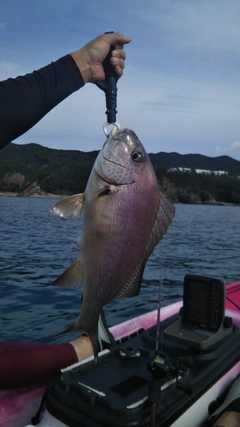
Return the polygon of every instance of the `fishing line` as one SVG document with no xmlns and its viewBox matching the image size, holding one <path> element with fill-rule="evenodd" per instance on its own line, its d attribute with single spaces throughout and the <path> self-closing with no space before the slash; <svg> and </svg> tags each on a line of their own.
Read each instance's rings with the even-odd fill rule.
<svg viewBox="0 0 240 427">
<path fill-rule="evenodd" d="M 161 309 L 162 303 L 162 286 L 165 276 L 165 267 L 162 267 L 160 271 L 160 275 L 158 292 L 158 296 L 157 313 L 157 323 L 156 336 L 155 351 L 158 352 L 159 350 L 159 339 L 161 343 L 161 351 L 163 350 L 162 347 L 162 328 L 160 316 Z"/>
</svg>

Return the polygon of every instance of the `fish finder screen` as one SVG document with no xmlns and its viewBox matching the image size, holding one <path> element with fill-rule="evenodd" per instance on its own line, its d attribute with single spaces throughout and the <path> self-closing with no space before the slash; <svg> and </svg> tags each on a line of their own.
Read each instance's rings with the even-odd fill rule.
<svg viewBox="0 0 240 427">
<path fill-rule="evenodd" d="M 185 295 L 184 304 L 184 320 L 198 325 L 206 328 L 207 323 L 208 313 L 208 297 L 209 293 L 208 290 L 209 286 L 205 283 L 194 282 L 190 282 L 188 288 L 187 295 Z"/>
</svg>

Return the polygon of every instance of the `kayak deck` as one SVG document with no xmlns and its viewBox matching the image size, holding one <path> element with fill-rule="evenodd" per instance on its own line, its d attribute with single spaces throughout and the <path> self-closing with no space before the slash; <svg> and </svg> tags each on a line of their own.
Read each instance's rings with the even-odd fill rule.
<svg viewBox="0 0 240 427">
<path fill-rule="evenodd" d="M 30 423 L 31 416 L 35 415 L 40 403 L 45 387 L 43 386 L 36 385 L 25 389 L 21 389 L 5 391 L 5 390 L 0 391 L 0 402 L 1 424 L 2 427 L 14 427 L 18 424 L 18 427 L 23 427 Z M 157 310 L 144 314 L 135 318 L 109 328 L 116 340 L 120 340 L 124 337 L 128 337 L 140 329 L 148 329 L 157 323 Z M 232 317 L 234 323 L 240 327 L 240 315 L 239 311 L 240 307 L 240 280 L 226 286 L 226 315 Z M 178 313 L 182 305 L 182 300 L 161 309 L 161 322 L 173 314 Z"/>
<path fill-rule="evenodd" d="M 226 286 L 226 308 L 231 310 L 239 312 L 240 310 L 240 281 L 236 281 L 238 282 L 235 282 Z"/>
</svg>

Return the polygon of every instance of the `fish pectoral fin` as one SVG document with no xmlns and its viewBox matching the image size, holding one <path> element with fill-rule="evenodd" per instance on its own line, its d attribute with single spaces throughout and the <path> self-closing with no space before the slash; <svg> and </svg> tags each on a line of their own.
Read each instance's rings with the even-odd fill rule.
<svg viewBox="0 0 240 427">
<path fill-rule="evenodd" d="M 66 269 L 63 274 L 56 279 L 53 284 L 55 286 L 63 287 L 68 288 L 75 288 L 80 287 L 81 283 L 81 276 L 79 259 L 78 259 Z"/>
<path fill-rule="evenodd" d="M 81 194 L 74 195 L 66 198 L 60 201 L 53 206 L 50 210 L 50 212 L 56 215 L 58 215 L 62 218 L 67 219 L 73 219 L 78 217 L 81 215 L 84 202 L 85 198 L 85 194 L 81 192 Z"/>
</svg>

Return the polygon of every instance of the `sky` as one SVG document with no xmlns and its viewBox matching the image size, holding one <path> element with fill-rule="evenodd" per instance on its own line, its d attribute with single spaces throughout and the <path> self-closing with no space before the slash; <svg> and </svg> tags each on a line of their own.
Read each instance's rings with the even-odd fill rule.
<svg viewBox="0 0 240 427">
<path fill-rule="evenodd" d="M 125 46 L 127 57 L 124 75 L 118 82 L 118 108 L 117 120 L 122 127 L 128 127 L 135 131 L 148 153 L 167 152 L 177 152 L 181 154 L 197 153 L 213 157 L 226 154 L 240 161 L 240 0 L 50 0 L 0 0 L 0 80 L 32 72 L 83 46 L 89 41 L 106 31 L 119 31 L 132 38 L 132 42 Z M 56 107 L 28 132 L 14 141 L 17 145 L 33 142 L 52 148 L 88 151 L 101 149 L 105 139 L 102 127 L 106 120 L 105 94 L 93 84 L 86 84 L 83 88 L 73 94 Z"/>
</svg>

